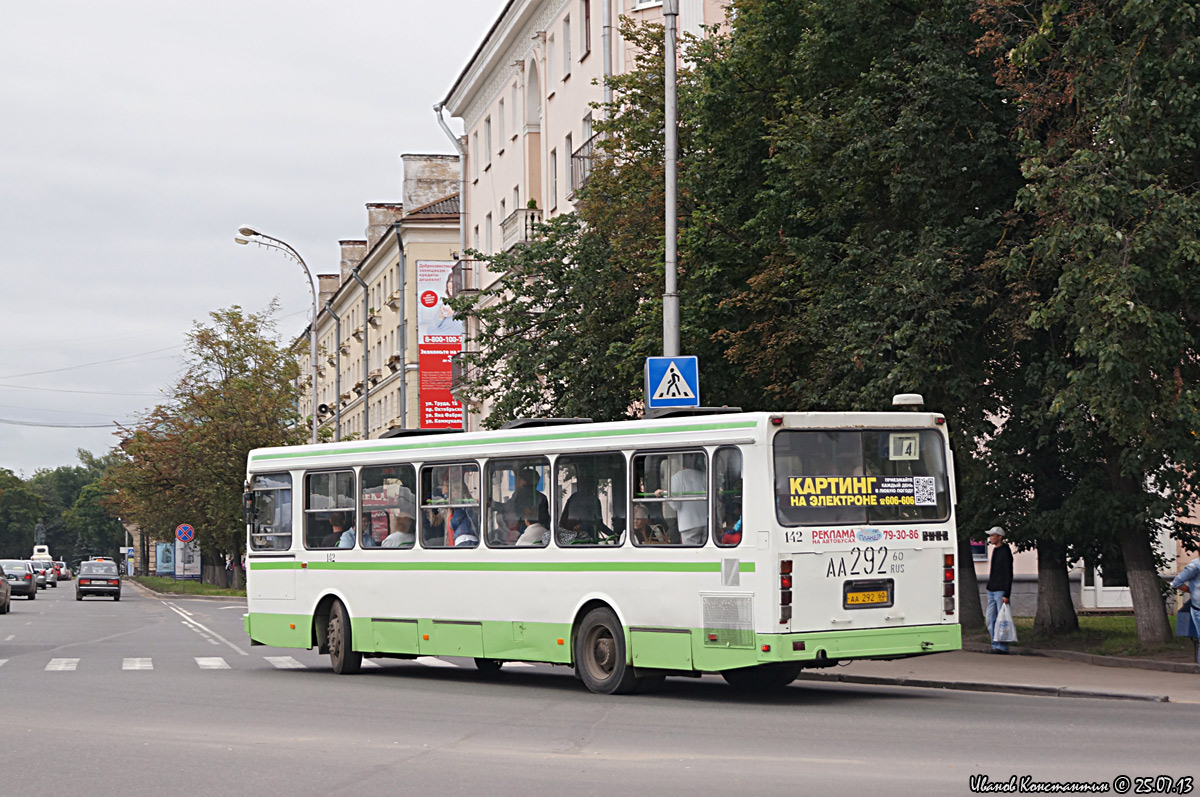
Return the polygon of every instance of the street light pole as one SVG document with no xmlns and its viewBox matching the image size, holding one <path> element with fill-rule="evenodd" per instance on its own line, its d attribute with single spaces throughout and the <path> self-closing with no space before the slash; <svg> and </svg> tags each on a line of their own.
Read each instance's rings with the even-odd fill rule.
<svg viewBox="0 0 1200 797">
<path fill-rule="evenodd" d="M 664 152 L 665 202 L 664 259 L 665 281 L 663 301 L 663 357 L 669 357 L 680 354 L 680 307 L 677 283 L 677 55 L 676 27 L 680 0 L 664 0 L 662 7 L 665 21 L 665 133 Z"/>
<path fill-rule="evenodd" d="M 318 311 L 316 283 L 309 268 L 297 251 L 289 244 L 279 239 L 261 233 L 247 225 L 239 228 L 240 237 L 233 239 L 240 245 L 247 245 L 252 238 L 257 245 L 277 250 L 297 262 L 303 269 L 308 278 L 312 303 L 312 317 L 310 327 L 311 401 L 311 415 L 312 443 L 318 443 L 317 427 L 318 383 L 317 332 Z"/>
</svg>

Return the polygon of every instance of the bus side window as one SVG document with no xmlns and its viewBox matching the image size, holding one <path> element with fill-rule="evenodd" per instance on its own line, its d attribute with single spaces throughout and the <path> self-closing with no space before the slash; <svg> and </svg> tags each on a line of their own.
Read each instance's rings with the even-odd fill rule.
<svg viewBox="0 0 1200 797">
<path fill-rule="evenodd" d="M 713 542 L 719 546 L 729 547 L 739 545 L 743 536 L 743 513 L 742 458 L 741 451 L 736 448 L 727 447 L 716 450 L 713 460 L 714 492 Z"/>
<path fill-rule="evenodd" d="M 392 465 L 363 467 L 361 474 L 362 527 L 360 531 L 362 547 L 367 548 L 412 548 L 415 543 L 416 532 L 415 473 L 413 465 Z"/>
<path fill-rule="evenodd" d="M 311 473 L 306 476 L 305 507 L 305 543 L 307 548 L 326 548 L 349 547 L 342 542 L 342 532 L 354 529 L 356 506 L 354 472 L 346 471 Z"/>
<path fill-rule="evenodd" d="M 492 460 L 487 463 L 485 486 L 485 542 L 490 547 L 543 546 L 548 543 L 550 522 L 549 501 L 544 489 L 548 481 L 549 467 L 546 458 L 522 458 L 518 459 Z"/>
<path fill-rule="evenodd" d="M 702 450 L 655 454 L 643 454 L 634 456 L 634 542 L 639 545 L 670 545 L 703 546 L 708 536 L 707 468 L 705 454 Z"/>
<path fill-rule="evenodd" d="M 255 551 L 270 550 L 285 550 L 291 548 L 292 534 L 292 520 L 291 477 L 289 473 L 255 475 L 251 485 L 253 500 L 254 520 L 250 535 L 250 549 Z"/>
<path fill-rule="evenodd" d="M 559 457 L 556 462 L 556 507 L 558 511 L 555 537 L 557 546 L 621 545 L 625 530 L 626 482 L 624 456 L 618 453 L 591 455 L 571 455 Z"/>
<path fill-rule="evenodd" d="M 480 536 L 479 466 L 474 463 L 455 463 L 429 466 L 421 470 L 421 546 L 429 548 L 478 547 Z"/>
</svg>

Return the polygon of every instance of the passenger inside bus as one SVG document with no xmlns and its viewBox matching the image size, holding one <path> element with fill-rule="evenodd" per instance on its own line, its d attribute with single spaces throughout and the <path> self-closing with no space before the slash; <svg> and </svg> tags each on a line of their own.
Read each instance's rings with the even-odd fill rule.
<svg viewBox="0 0 1200 797">
<path fill-rule="evenodd" d="M 548 527 L 549 522 L 548 511 L 544 518 L 535 515 L 533 507 L 526 506 L 523 511 L 522 521 L 525 525 L 520 537 L 516 541 L 517 546 L 545 546 L 549 544 L 550 534 Z"/>
<path fill-rule="evenodd" d="M 395 548 L 411 548 L 415 543 L 415 500 L 411 489 L 402 485 L 389 485 L 387 495 L 391 507 L 387 510 L 389 534 L 380 542 L 380 547 Z"/>
</svg>

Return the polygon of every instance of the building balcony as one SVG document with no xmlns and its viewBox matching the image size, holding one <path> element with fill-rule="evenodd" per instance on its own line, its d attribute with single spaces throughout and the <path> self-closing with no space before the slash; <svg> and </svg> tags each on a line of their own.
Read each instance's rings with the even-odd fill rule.
<svg viewBox="0 0 1200 797">
<path fill-rule="evenodd" d="M 535 239 L 534 229 L 542 220 L 542 210 L 534 208 L 522 208 L 514 211 L 501 222 L 502 242 L 502 250 L 507 251 L 518 245 L 527 243 Z"/>
<path fill-rule="evenodd" d="M 571 155 L 570 164 L 570 180 L 572 193 L 577 193 L 585 186 L 592 170 L 596 144 L 602 134 L 596 133 L 585 142 Z"/>
<path fill-rule="evenodd" d="M 451 356 L 451 394 L 458 398 L 461 389 L 473 381 L 478 369 L 474 367 L 468 367 L 464 361 L 464 355 L 477 354 L 473 351 L 463 351 Z"/>
<path fill-rule="evenodd" d="M 486 263 L 480 260 L 457 260 L 451 272 L 451 287 L 453 296 L 471 295 L 479 292 L 479 277 Z"/>
<path fill-rule="evenodd" d="M 351 334 L 357 340 L 361 342 L 363 338 L 364 329 L 362 325 L 357 326 Z"/>
<path fill-rule="evenodd" d="M 399 289 L 391 292 L 385 300 L 385 303 L 392 308 L 396 309 L 402 297 L 402 293 Z"/>
<path fill-rule="evenodd" d="M 353 390 L 357 395 L 361 396 L 364 391 L 364 384 L 363 380 L 359 380 L 353 385 Z"/>
<path fill-rule="evenodd" d="M 386 359 L 385 365 L 389 368 L 390 371 L 395 372 L 400 367 L 401 356 L 399 352 L 395 352 Z"/>
<path fill-rule="evenodd" d="M 382 369 L 374 369 L 369 372 L 368 377 L 372 385 L 377 384 L 381 380 L 382 376 Z"/>
</svg>

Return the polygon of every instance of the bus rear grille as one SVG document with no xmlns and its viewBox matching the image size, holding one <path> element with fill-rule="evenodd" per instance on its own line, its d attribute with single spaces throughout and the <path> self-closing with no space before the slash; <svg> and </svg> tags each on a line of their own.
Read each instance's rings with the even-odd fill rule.
<svg viewBox="0 0 1200 797">
<path fill-rule="evenodd" d="M 738 648 L 753 649 L 756 642 L 752 622 L 752 598 L 748 596 L 704 595 L 702 599 L 703 607 L 703 638 L 705 647 Z"/>
</svg>

